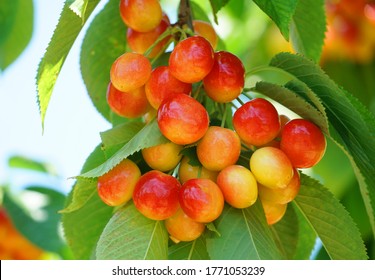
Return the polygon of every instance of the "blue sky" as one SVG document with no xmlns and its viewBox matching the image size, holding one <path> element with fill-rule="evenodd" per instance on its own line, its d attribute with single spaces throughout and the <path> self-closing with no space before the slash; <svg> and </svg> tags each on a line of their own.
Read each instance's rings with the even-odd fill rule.
<svg viewBox="0 0 375 280">
<path fill-rule="evenodd" d="M 78 174 L 86 158 L 100 141 L 99 132 L 110 128 L 109 124 L 97 113 L 88 96 L 79 71 L 79 52 L 83 34 L 81 34 L 68 57 L 55 87 L 46 116 L 44 134 L 42 135 L 41 123 L 36 96 L 35 76 L 38 64 L 52 35 L 64 2 L 63 0 L 34 0 L 35 9 L 34 32 L 31 42 L 23 53 L 4 73 L 0 74 L 0 129 L 1 133 L 0 140 L 0 184 L 10 182 L 17 187 L 34 180 L 22 172 L 12 172 L 7 166 L 7 161 L 10 156 L 16 154 L 23 155 L 34 159 L 51 163 L 62 177 L 58 187 L 65 192 L 70 190 L 73 181 L 67 178 Z"/>
</svg>

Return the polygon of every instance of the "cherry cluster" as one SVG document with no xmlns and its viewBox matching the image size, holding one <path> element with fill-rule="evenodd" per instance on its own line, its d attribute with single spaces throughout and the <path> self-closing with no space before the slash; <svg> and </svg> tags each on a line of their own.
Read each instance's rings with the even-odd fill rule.
<svg viewBox="0 0 375 280">
<path fill-rule="evenodd" d="M 209 23 L 195 21 L 194 30 L 185 37 L 180 36 L 169 56 L 168 65 L 153 68 L 149 59 L 160 55 L 175 37 L 164 30 L 172 27 L 161 9 L 159 1 L 129 0 L 120 2 L 121 15 L 128 28 L 128 42 L 134 52 L 126 52 L 114 61 L 110 73 L 111 82 L 107 92 L 108 104 L 113 111 L 123 117 L 132 118 L 143 116 L 146 122 L 154 116 L 161 132 L 169 142 L 141 150 L 143 159 L 152 170 L 142 174 L 139 167 L 131 160 L 127 158 L 107 173 L 98 178 L 98 194 L 105 203 L 112 206 L 122 205 L 132 199 L 136 208 L 146 217 L 155 220 L 163 220 L 172 240 L 176 242 L 194 240 L 202 234 L 206 225 L 221 216 L 225 202 L 236 208 L 247 208 L 254 204 L 259 197 L 262 203 L 268 224 L 272 225 L 283 217 L 288 203 L 294 199 L 300 188 L 299 168 L 310 168 L 322 158 L 326 146 L 325 137 L 319 128 L 310 121 L 302 119 L 289 120 L 285 115 L 279 115 L 272 102 L 262 98 L 253 99 L 236 107 L 231 117 L 232 128 L 226 126 L 227 121 L 222 121 L 221 126 L 212 124 L 205 104 L 198 99 L 198 95 L 192 93 L 194 89 L 216 104 L 232 104 L 243 92 L 245 80 L 245 69 L 240 59 L 228 51 L 216 51 L 217 35 Z M 193 147 L 193 156 L 183 152 Z M 247 164 L 239 162 L 247 154 Z"/>
</svg>

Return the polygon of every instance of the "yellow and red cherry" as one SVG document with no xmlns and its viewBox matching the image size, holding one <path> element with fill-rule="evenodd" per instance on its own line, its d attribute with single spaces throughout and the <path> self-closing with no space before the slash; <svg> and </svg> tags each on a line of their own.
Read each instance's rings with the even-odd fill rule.
<svg viewBox="0 0 375 280">
<path fill-rule="evenodd" d="M 228 166 L 235 164 L 239 158 L 241 150 L 241 142 L 236 132 L 230 129 L 217 126 L 210 126 L 205 134 L 202 139 L 198 142 L 197 147 L 197 155 L 199 160 L 205 168 L 211 170 L 215 171 L 219 171 L 223 169 Z"/>
<path fill-rule="evenodd" d="M 219 217 L 223 210 L 224 204 L 224 198 L 222 193 L 219 187 L 212 180 L 199 178 L 197 179 L 191 179 L 185 182 L 182 186 L 179 193 L 179 199 L 180 205 L 185 214 L 195 221 L 203 223 L 208 223 L 213 221 Z"/>
<path fill-rule="evenodd" d="M 209 116 L 204 106 L 193 98 L 185 94 L 177 94 L 163 101 L 158 110 L 157 117 L 158 125 L 162 134 L 172 142 L 181 145 L 191 144 L 202 138 L 206 132 L 209 126 Z"/>
<path fill-rule="evenodd" d="M 151 64 L 148 59 L 144 56 L 140 54 L 134 53 L 125 53 L 117 58 L 112 65 L 110 71 L 110 79 L 114 87 L 121 91 L 126 92 L 132 91 L 145 85 L 151 74 L 152 69 Z"/>
<path fill-rule="evenodd" d="M 268 100 L 261 98 L 256 98 L 250 101 L 249 101 L 236 110 L 233 116 L 233 125 L 236 131 L 243 142 L 248 145 L 261 146 L 269 142 L 275 138 L 279 132 L 280 128 L 280 121 L 278 113 L 275 107 Z"/>
<path fill-rule="evenodd" d="M 206 94 L 212 99 L 217 102 L 224 103 L 230 102 L 237 98 L 241 93 L 243 89 L 245 80 L 245 69 L 243 64 L 239 58 L 233 54 L 229 52 L 225 51 L 219 51 L 214 54 L 214 64 L 211 70 L 207 76 L 203 79 L 203 83 Z"/>
<path fill-rule="evenodd" d="M 189 95 L 192 89 L 192 85 L 188 83 L 185 83 L 177 79 L 171 74 L 168 66 L 159 66 L 154 69 L 151 73 L 151 75 L 145 86 L 146 95 L 149 102 L 153 108 L 158 109 L 161 103 L 166 99 L 176 94 L 185 94 Z"/>
<path fill-rule="evenodd" d="M 171 53 L 169 60 L 169 65 L 171 74 L 179 80 L 188 83 L 194 83 L 202 80 L 211 70 L 213 66 L 214 62 L 214 52 L 212 47 L 210 43 L 204 38 L 200 36 L 192 36 L 185 39 L 178 43 L 175 47 Z"/>
<path fill-rule="evenodd" d="M 128 159 L 125 159 L 117 165 L 111 170 L 102 176 L 98 177 L 97 187 L 99 196 L 103 202 L 110 206 L 118 206 L 124 204 L 129 201 L 132 197 L 135 186 L 137 182 L 141 175 L 141 172 L 137 165 L 132 161 Z"/>
<path fill-rule="evenodd" d="M 245 208 L 249 207 L 255 203 L 257 199 L 258 195 L 258 191 L 257 182 L 254 176 L 250 170 L 240 165 L 232 165 L 223 169 L 219 174 L 217 178 L 217 184 L 220 188 L 224 196 L 225 201 L 233 207 L 238 208 Z"/>
</svg>

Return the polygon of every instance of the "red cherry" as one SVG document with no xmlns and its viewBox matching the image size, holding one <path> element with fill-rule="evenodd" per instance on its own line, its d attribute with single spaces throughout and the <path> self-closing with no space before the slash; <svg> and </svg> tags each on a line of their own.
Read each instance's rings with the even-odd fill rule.
<svg viewBox="0 0 375 280">
<path fill-rule="evenodd" d="M 295 119 L 288 122 L 284 127 L 282 131 L 281 138 L 280 147 L 289 158 L 295 168 L 309 168 L 315 165 L 320 161 L 324 154 L 326 149 L 326 140 L 320 128 L 310 121 L 302 119 Z"/>
<path fill-rule="evenodd" d="M 133 194 L 133 200 L 136 208 L 146 217 L 155 220 L 163 220 L 172 216 L 179 209 L 178 195 L 180 184 L 178 180 L 174 177 L 156 170 L 152 170 L 141 176 L 136 185 Z"/>
</svg>

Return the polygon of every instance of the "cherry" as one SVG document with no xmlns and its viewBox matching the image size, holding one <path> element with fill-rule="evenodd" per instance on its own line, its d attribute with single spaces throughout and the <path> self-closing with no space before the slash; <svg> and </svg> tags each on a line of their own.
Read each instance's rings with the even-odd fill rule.
<svg viewBox="0 0 375 280">
<path fill-rule="evenodd" d="M 268 100 L 261 98 L 256 98 L 250 101 L 249 101 L 236 110 L 233 116 L 233 125 L 240 138 L 248 145 L 260 146 L 269 142 L 275 138 L 279 132 L 280 128 L 280 122 L 278 113 L 275 107 Z"/>
<path fill-rule="evenodd" d="M 218 37 L 216 32 L 212 25 L 208 22 L 201 20 L 193 20 L 192 23 L 193 23 L 193 27 L 195 34 L 203 37 L 209 41 L 213 49 L 216 49 L 218 42 Z"/>
<path fill-rule="evenodd" d="M 146 95 L 145 91 L 144 86 L 136 89 L 129 92 L 124 92 L 117 90 L 110 82 L 107 89 L 107 101 L 110 109 L 118 115 L 127 118 L 136 118 L 141 116 L 145 114 L 149 108 L 149 104 Z"/>
<path fill-rule="evenodd" d="M 254 204 L 257 199 L 258 195 L 258 191 L 257 182 L 254 176 L 250 170 L 240 165 L 232 165 L 223 169 L 219 174 L 217 178 L 217 183 L 221 190 L 224 196 L 225 201 L 232 206 L 236 208 L 246 208 Z"/>
<path fill-rule="evenodd" d="M 138 167 L 134 162 L 128 159 L 125 159 L 117 165 L 111 170 L 98 178 L 97 186 L 98 190 L 98 194 L 102 201 L 108 205 L 113 206 L 118 206 L 123 204 L 129 201 L 132 197 L 135 186 L 137 182 L 141 175 L 140 169 Z"/>
<path fill-rule="evenodd" d="M 197 149 L 197 155 L 199 160 L 205 168 L 211 170 L 215 171 L 219 171 L 230 165 L 232 165 L 236 163 L 240 155 L 241 149 L 241 142 L 236 132 L 227 128 L 220 127 L 216 126 L 210 126 L 203 138 L 198 142 Z"/>
<path fill-rule="evenodd" d="M 287 186 L 290 182 L 293 176 L 293 167 L 289 159 L 285 153 L 281 150 L 277 148 L 273 147 L 263 147 L 256 150 L 252 155 L 250 159 L 250 169 L 259 183 L 269 188 L 275 189 L 276 188 L 283 188 Z"/>
<path fill-rule="evenodd" d="M 300 177 L 299 173 L 295 168 L 294 170 L 294 174 L 291 180 L 288 185 L 284 188 L 271 189 L 260 184 L 258 184 L 258 188 L 259 196 L 263 202 L 265 200 L 272 202 L 273 203 L 285 204 L 291 202 L 297 195 L 300 189 Z"/>
<path fill-rule="evenodd" d="M 171 75 L 170 71 L 168 66 L 159 66 L 153 70 L 149 79 L 145 86 L 146 94 L 148 100 L 152 107 L 158 109 L 161 103 L 167 98 L 179 93 L 190 95 L 192 89 L 192 85 L 187 83 L 182 82 Z"/>
<path fill-rule="evenodd" d="M 120 14 L 122 19 L 127 26 L 139 32 L 147 32 L 157 27 L 162 19 L 163 15 L 161 6 L 159 0 L 120 0 Z"/>
<path fill-rule="evenodd" d="M 161 171 L 167 171 L 171 170 L 177 166 L 183 156 L 180 153 L 183 148 L 184 147 L 171 142 L 166 143 L 142 149 L 141 153 L 146 163 L 153 169 Z"/>
<path fill-rule="evenodd" d="M 202 80 L 211 70 L 213 66 L 214 62 L 214 52 L 210 43 L 204 38 L 200 36 L 194 36 L 183 40 L 177 44 L 171 53 L 169 60 L 169 64 L 170 70 L 172 75 L 176 77 L 177 79 L 186 83 L 194 83 Z"/>
<path fill-rule="evenodd" d="M 203 80 L 204 88 L 208 96 L 215 101 L 218 102 L 224 103 L 232 101 L 238 97 L 242 91 L 244 86 L 245 76 L 245 70 L 244 66 L 241 61 L 238 57 L 229 52 L 223 51 L 214 53 L 214 64 L 211 70 L 207 76 Z"/>
<path fill-rule="evenodd" d="M 138 32 L 131 28 L 127 28 L 127 42 L 131 50 L 135 52 L 140 54 L 144 54 L 154 43 L 159 37 L 161 35 L 165 32 L 170 25 L 167 21 L 163 19 L 158 26 L 150 31 L 146 32 Z M 156 57 L 166 46 L 171 36 L 168 36 L 162 40 L 154 46 L 152 50 L 147 57 L 152 58 Z"/>
<path fill-rule="evenodd" d="M 179 193 L 179 201 L 182 209 L 189 217 L 195 221 L 203 223 L 207 223 L 211 222 L 220 216 L 223 210 L 224 204 L 224 198 L 222 193 L 220 189 L 217 184 L 212 181 L 208 179 L 203 179 L 200 178 L 196 179 L 191 179 L 185 182 L 182 186 Z"/>
<path fill-rule="evenodd" d="M 140 54 L 134 53 L 125 53 L 115 60 L 111 67 L 110 74 L 110 78 L 113 86 L 119 90 L 124 92 L 128 92 L 136 89 L 145 85 L 151 74 L 151 64 L 148 59 L 144 56 Z"/>
<path fill-rule="evenodd" d="M 177 94 L 167 99 L 159 106 L 157 117 L 158 125 L 162 134 L 168 139 L 173 142 L 180 145 L 192 144 L 202 138 L 208 129 L 209 123 L 209 117 L 205 107 L 193 98 L 185 94 Z"/>
<path fill-rule="evenodd" d="M 170 235 L 170 238 L 176 243 L 183 241 L 187 242 L 188 241 L 192 241 L 196 239 L 203 233 L 205 229 L 205 224 L 197 222 L 193 220 L 186 215 L 180 207 L 173 216 L 169 218 L 164 221 L 166 229 Z"/>
<path fill-rule="evenodd" d="M 179 181 L 174 177 L 156 170 L 152 170 L 141 176 L 136 185 L 133 194 L 133 200 L 136 208 L 146 217 L 153 220 L 163 220 L 168 218 L 175 214 L 179 207 L 178 196 L 180 185 Z"/>
<path fill-rule="evenodd" d="M 179 167 L 178 171 L 179 179 L 181 183 L 184 183 L 189 180 L 192 179 L 196 178 L 209 179 L 215 182 L 219 172 L 215 171 L 209 170 L 202 166 L 194 166 L 189 163 L 190 160 L 188 156 L 184 156 L 181 161 Z"/>
<path fill-rule="evenodd" d="M 292 163 L 293 166 L 297 168 L 309 168 L 315 165 L 320 161 L 324 154 L 326 149 L 326 140 L 320 128 L 310 121 L 302 119 L 294 119 L 285 124 L 281 136 L 280 147 L 288 157 Z"/>
<path fill-rule="evenodd" d="M 261 200 L 263 208 L 266 218 L 268 225 L 272 225 L 278 222 L 282 219 L 286 212 L 287 208 L 287 204 L 283 204 L 273 203 L 269 201 L 265 200 Z"/>
</svg>

